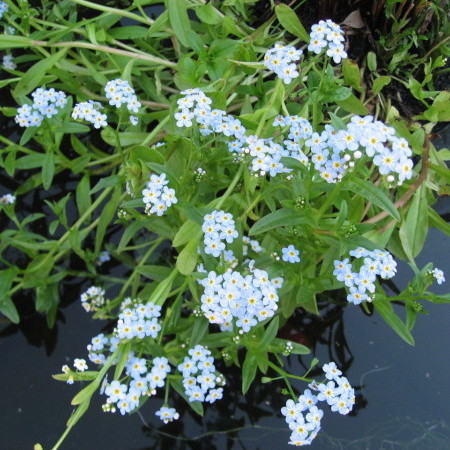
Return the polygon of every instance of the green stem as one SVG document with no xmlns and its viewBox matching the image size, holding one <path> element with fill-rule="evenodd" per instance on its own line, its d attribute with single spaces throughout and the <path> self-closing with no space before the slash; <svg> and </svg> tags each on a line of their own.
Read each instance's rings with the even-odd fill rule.
<svg viewBox="0 0 450 450">
<path fill-rule="evenodd" d="M 266 120 L 269 114 L 271 109 L 275 102 L 278 92 L 282 85 L 283 81 L 279 78 L 277 77 L 276 83 L 274 88 L 272 92 L 272 94 L 266 107 L 257 129 L 255 133 L 256 136 L 259 136 L 265 125 Z"/>
<path fill-rule="evenodd" d="M 294 400 L 298 401 L 298 397 L 295 393 L 287 377 L 288 375 L 282 370 L 277 366 L 270 361 L 268 361 L 268 365 L 274 370 L 281 375 L 291 395 Z"/>
<path fill-rule="evenodd" d="M 153 25 L 154 21 L 146 16 L 147 17 L 143 17 L 125 10 L 118 9 L 105 6 L 101 4 L 91 2 L 84 0 L 72 0 L 72 2 L 96 10 L 129 18 L 134 20 L 148 25 Z"/>
<path fill-rule="evenodd" d="M 165 238 L 159 238 L 154 241 L 153 245 L 149 248 L 145 254 L 141 259 L 134 269 L 133 272 L 126 282 L 123 286 L 120 292 L 118 297 L 120 298 L 123 296 L 127 289 L 133 281 L 138 272 L 137 272 L 140 267 L 145 264 L 145 263 L 156 248 L 164 239 Z"/>
<path fill-rule="evenodd" d="M 219 209 L 221 208 L 223 204 L 226 200 L 231 194 L 239 180 L 243 172 L 244 167 L 244 163 L 242 162 L 233 180 L 232 181 L 224 194 L 219 200 L 215 207 Z"/>
<path fill-rule="evenodd" d="M 76 41 L 52 43 L 46 41 L 30 40 L 30 45 L 38 47 L 55 47 L 84 48 L 97 51 L 129 57 L 138 60 L 148 61 L 166 67 L 174 68 L 178 65 L 173 62 L 157 57 L 151 55 L 122 50 L 103 45 L 99 45 L 83 42 Z"/>
<path fill-rule="evenodd" d="M 341 189 L 342 185 L 342 181 L 338 181 L 335 185 L 334 189 L 332 191 L 327 197 L 321 207 L 320 207 L 317 219 L 318 220 L 320 219 L 331 205 L 339 193 Z"/>
</svg>

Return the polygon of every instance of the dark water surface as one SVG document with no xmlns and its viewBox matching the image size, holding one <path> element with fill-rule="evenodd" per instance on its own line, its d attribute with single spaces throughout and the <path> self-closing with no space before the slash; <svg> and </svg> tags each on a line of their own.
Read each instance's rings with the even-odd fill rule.
<svg viewBox="0 0 450 450">
<path fill-rule="evenodd" d="M 342 416 L 326 411 L 321 432 L 310 448 L 375 449 L 405 448 L 412 449 L 450 449 L 450 364 L 448 349 L 450 338 L 450 317 L 448 305 L 428 305 L 429 315 L 420 317 L 413 333 L 417 343 L 414 348 L 404 343 L 377 317 L 367 317 L 351 305 L 345 309 L 343 317 L 346 337 L 353 360 L 346 375 L 354 386 L 359 386 L 359 404 L 366 403 L 356 416 Z M 97 396 L 90 409 L 68 437 L 61 449 L 120 449 L 129 450 L 161 448 L 224 449 L 288 449 L 289 431 L 278 411 L 285 398 L 280 392 L 280 385 L 264 386 L 265 391 L 258 388 L 251 391 L 246 399 L 233 394 L 238 388 L 237 382 L 218 404 L 208 407 L 204 418 L 194 420 L 190 414 L 180 411 L 182 417 L 177 424 L 163 426 L 154 413 L 163 401 L 159 398 L 149 401 L 142 409 L 143 420 L 139 415 L 124 416 L 103 413 L 100 406 L 104 397 Z M 80 384 L 68 385 L 51 379 L 50 374 L 60 372 L 61 364 L 72 363 L 74 357 L 86 357 L 85 348 L 91 337 L 100 332 L 101 322 L 91 320 L 77 302 L 64 309 L 65 325 L 59 322 L 57 341 L 53 352 L 47 357 L 44 347 L 31 346 L 21 332 L 0 339 L 0 350 L 3 360 L 0 370 L 2 406 L 0 417 L 0 448 L 10 450 L 31 448 L 34 443 L 41 442 L 47 450 L 57 441 L 71 412 L 70 401 L 80 388 Z M 418 262 L 419 266 L 431 260 L 449 274 L 448 253 L 450 238 L 432 229 L 428 243 Z M 315 351 L 323 364 L 331 359 L 328 345 L 319 345 Z M 242 428 L 228 435 L 216 433 L 230 428 Z M 302 374 L 300 364 L 294 364 L 290 370 Z M 433 290 L 438 293 L 446 292 L 445 284 Z M 403 266 L 397 278 L 402 278 L 408 269 Z M 182 435 L 180 439 L 167 437 L 166 434 Z M 143 419 L 151 426 L 145 429 Z"/>
</svg>

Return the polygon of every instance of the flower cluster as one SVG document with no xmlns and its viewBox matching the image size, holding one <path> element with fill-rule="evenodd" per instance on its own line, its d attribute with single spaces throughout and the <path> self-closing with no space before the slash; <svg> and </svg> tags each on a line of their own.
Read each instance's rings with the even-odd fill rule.
<svg viewBox="0 0 450 450">
<path fill-rule="evenodd" d="M 203 93 L 199 88 L 194 89 L 190 89 L 180 92 L 184 96 L 177 101 L 178 105 L 181 111 L 174 114 L 177 127 L 191 127 L 193 124 L 192 120 L 195 119 L 200 126 L 200 130 L 203 135 L 207 135 L 213 132 L 221 133 L 228 137 L 232 136 L 239 140 L 244 137 L 246 130 L 239 120 L 230 115 L 227 115 L 225 111 L 218 109 L 211 109 L 212 100 Z"/>
<path fill-rule="evenodd" d="M 14 204 L 16 200 L 16 197 L 11 194 L 6 194 L 0 197 L 0 205 L 3 205 Z"/>
<path fill-rule="evenodd" d="M 234 330 L 234 326 L 242 333 L 247 332 L 259 322 L 267 319 L 273 316 L 278 307 L 277 303 L 279 299 L 277 291 L 282 285 L 283 279 L 281 278 L 270 280 L 267 271 L 254 269 L 252 273 L 244 276 L 236 271 L 229 271 L 219 276 L 212 270 L 206 277 L 198 282 L 204 287 L 204 292 L 201 298 L 201 310 L 210 323 L 219 324 L 222 331 Z"/>
<path fill-rule="evenodd" d="M 143 198 L 145 205 L 145 212 L 148 214 L 155 214 L 160 216 L 173 204 L 177 203 L 177 200 L 175 190 L 168 187 L 168 181 L 164 172 L 160 176 L 153 174 L 150 175 L 150 181 L 147 182 L 146 187 L 142 192 Z"/>
<path fill-rule="evenodd" d="M 38 88 L 31 94 L 33 98 L 33 104 L 31 105 L 25 104 L 18 108 L 15 118 L 16 123 L 21 127 L 40 126 L 44 118 L 50 118 L 58 113 L 58 109 L 63 107 L 67 102 L 67 98 L 65 93 L 61 91 L 56 91 L 52 88 L 47 90 L 42 88 Z"/>
<path fill-rule="evenodd" d="M 290 438 L 289 444 L 297 446 L 310 445 L 320 430 L 323 411 L 315 405 L 320 401 L 326 401 L 333 412 L 338 412 L 345 415 L 351 411 L 355 402 L 355 395 L 354 390 L 346 378 L 339 376 L 343 373 L 337 368 L 335 362 L 331 362 L 323 366 L 323 370 L 328 381 L 318 385 L 312 382 L 309 387 L 318 392 L 317 396 L 308 389 L 299 397 L 297 402 L 291 399 L 287 400 L 286 404 L 281 410 L 289 427 L 292 432 Z"/>
<path fill-rule="evenodd" d="M 16 65 L 13 60 L 13 56 L 11 55 L 4 55 L 2 61 L 2 65 L 5 69 L 14 70 L 15 70 L 17 66 Z"/>
<path fill-rule="evenodd" d="M 273 71 L 279 77 L 283 80 L 285 84 L 289 84 L 293 79 L 298 77 L 299 75 L 295 62 L 299 60 L 303 52 L 292 46 L 285 46 L 281 44 L 277 44 L 266 52 L 264 56 L 264 64 L 268 69 Z"/>
<path fill-rule="evenodd" d="M 105 291 L 99 287 L 93 286 L 82 293 L 80 298 L 82 303 L 82 307 L 84 308 L 86 312 L 95 311 L 105 303 L 104 294 L 105 296 Z"/>
<path fill-rule="evenodd" d="M 347 58 L 347 53 L 345 52 L 343 43 L 345 40 L 342 29 L 335 23 L 328 19 L 325 21 L 320 19 L 319 23 L 312 26 L 312 30 L 310 34 L 310 42 L 307 49 L 319 55 L 325 48 L 328 56 L 333 58 L 335 63 L 340 63 L 342 59 Z"/>
<path fill-rule="evenodd" d="M 183 386 L 190 402 L 195 401 L 214 403 L 217 400 L 221 399 L 223 395 L 223 387 L 217 387 L 217 383 L 223 384 L 224 381 L 223 376 L 217 376 L 213 358 L 210 351 L 205 347 L 201 345 L 197 345 L 188 351 L 189 356 L 185 357 L 182 363 L 178 364 L 178 370 L 183 374 Z"/>
<path fill-rule="evenodd" d="M 287 246 L 289 247 L 283 248 L 282 249 L 282 257 L 283 261 L 291 263 L 296 263 L 300 262 L 299 251 L 292 245 Z"/>
<path fill-rule="evenodd" d="M 129 112 L 137 113 L 141 104 L 138 100 L 134 90 L 126 80 L 119 79 L 115 79 L 107 82 L 104 89 L 106 97 L 109 99 L 109 104 L 118 108 L 125 104 Z M 138 121 L 137 117 L 133 116 L 130 116 L 130 119 L 133 125 L 137 125 Z"/>
<path fill-rule="evenodd" d="M 77 103 L 74 107 L 72 113 L 72 119 L 83 119 L 93 124 L 96 129 L 107 126 L 107 115 L 102 113 L 103 106 L 98 102 L 92 101 L 94 100 L 90 100 L 86 102 Z"/>
<path fill-rule="evenodd" d="M 133 300 L 129 298 L 124 300 L 121 313 L 119 314 L 115 334 L 120 340 L 137 338 L 142 339 L 149 336 L 155 339 L 162 328 L 157 319 L 160 315 L 161 307 L 151 302 L 145 304 L 139 303 L 135 304 Z"/>
<path fill-rule="evenodd" d="M 6 2 L 0 1 L 0 19 L 2 18 L 3 14 L 7 12 L 9 8 L 9 6 Z"/>
<path fill-rule="evenodd" d="M 156 388 L 164 387 L 167 375 L 171 370 L 168 359 L 164 357 L 153 358 L 151 371 L 149 371 L 147 365 L 148 359 L 136 357 L 131 351 L 125 366 L 126 374 L 129 378 L 127 383 L 122 383 L 118 380 L 114 380 L 106 386 L 105 393 L 108 397 L 103 408 L 105 411 L 116 412 L 115 404 L 122 415 L 129 413 L 138 407 L 140 399 L 143 395 L 150 396 L 156 394 Z"/>
<path fill-rule="evenodd" d="M 214 211 L 205 216 L 202 228 L 204 235 L 205 254 L 210 254 L 215 257 L 219 257 L 221 253 L 225 250 L 225 242 L 230 243 L 238 236 L 238 234 L 235 228 L 235 223 L 232 215 L 223 211 Z"/>
<path fill-rule="evenodd" d="M 397 265 L 391 254 L 388 252 L 380 250 L 369 251 L 361 247 L 348 253 L 356 259 L 364 258 L 362 266 L 356 272 L 348 257 L 341 261 L 336 259 L 334 263 L 335 268 L 333 274 L 337 280 L 344 282 L 349 289 L 349 293 L 347 297 L 348 301 L 357 305 L 364 301 L 372 301 L 372 295 L 375 291 L 375 286 L 376 276 L 378 275 L 385 279 L 391 279 L 395 274 Z"/>
<path fill-rule="evenodd" d="M 282 156 L 289 156 L 298 160 L 306 165 L 310 162 L 308 158 L 300 149 L 302 141 L 309 150 L 309 157 L 322 178 L 329 182 L 338 182 L 343 176 L 347 168 L 355 162 L 349 160 L 359 160 L 363 155 L 363 151 L 366 156 L 373 159 L 373 163 L 378 167 L 381 175 L 387 175 L 387 180 L 391 182 L 397 177 L 399 184 L 412 177 L 412 169 L 413 163 L 410 157 L 412 152 L 406 140 L 395 136 L 395 130 L 391 127 L 386 126 L 382 121 L 377 121 L 370 115 L 363 117 L 357 115 L 352 117 L 350 122 L 345 129 L 336 130 L 330 125 L 325 125 L 325 129 L 320 134 L 313 131 L 312 127 L 308 121 L 297 116 L 277 117 L 272 125 L 289 126 L 289 140 L 283 141 L 290 153 L 285 152 Z"/>
<path fill-rule="evenodd" d="M 435 269 L 431 270 L 431 274 L 439 285 L 445 282 L 444 272 L 441 270 L 437 268 L 433 268 Z"/>
</svg>

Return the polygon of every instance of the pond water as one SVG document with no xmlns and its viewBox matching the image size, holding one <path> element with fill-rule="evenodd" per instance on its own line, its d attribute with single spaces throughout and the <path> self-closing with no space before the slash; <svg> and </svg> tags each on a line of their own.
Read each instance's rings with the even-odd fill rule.
<svg viewBox="0 0 450 450">
<path fill-rule="evenodd" d="M 450 448 L 450 360 L 447 355 L 450 338 L 450 315 L 448 305 L 430 305 L 426 307 L 429 314 L 419 317 L 414 332 L 416 347 L 410 347 L 399 338 L 377 316 L 367 317 L 353 304 L 335 313 L 335 318 L 325 328 L 319 320 L 308 327 L 312 335 L 304 334 L 301 338 L 315 342 L 315 353 L 323 363 L 332 360 L 341 361 L 347 368 L 346 375 L 358 391 L 356 414 L 343 417 L 326 410 L 321 432 L 310 449 L 408 449 L 433 450 Z M 56 327 L 51 331 L 47 330 L 43 318 L 32 310 L 25 298 L 21 307 L 24 319 L 20 327 L 10 325 L 3 318 L 0 336 L 0 350 L 3 360 L 0 370 L 2 406 L 0 448 L 10 450 L 30 448 L 39 441 L 46 449 L 53 445 L 64 430 L 65 423 L 72 411 L 70 400 L 81 387 L 77 384 L 70 386 L 52 379 L 51 374 L 60 372 L 62 364 L 71 363 L 75 357 L 86 357 L 86 346 L 92 337 L 100 332 L 104 323 L 91 320 L 76 300 L 81 280 L 74 279 L 63 288 L 63 304 Z M 89 411 L 77 425 L 61 448 L 66 449 L 118 449 L 129 450 L 162 448 L 187 449 L 288 449 L 289 431 L 279 411 L 286 399 L 281 393 L 281 385 L 256 385 L 245 398 L 239 395 L 240 381 L 238 373 L 223 370 L 229 387 L 222 401 L 208 408 L 204 419 L 182 410 L 184 403 L 175 404 L 183 417 L 178 422 L 163 426 L 154 414 L 163 401 L 160 397 L 150 400 L 137 415 L 125 416 L 103 413 L 101 409 L 102 397 L 96 396 Z M 450 272 L 449 252 L 450 238 L 431 228 L 424 250 L 418 259 L 419 268 L 431 260 L 449 276 Z M 401 289 L 410 278 L 411 270 L 402 263 L 394 280 Z M 450 213 L 450 202 L 443 198 L 435 207 L 447 219 Z M 298 360 L 293 362 L 290 368 L 293 373 L 303 373 L 302 363 Z M 436 293 L 446 293 L 449 283 L 433 288 Z M 309 355 L 303 362 L 308 365 Z M 305 385 L 298 385 L 300 391 Z"/>
<path fill-rule="evenodd" d="M 311 448 L 376 449 L 387 448 L 448 449 L 450 440 L 450 388 L 448 348 L 450 334 L 448 305 L 429 305 L 429 315 L 419 318 L 414 334 L 417 344 L 414 348 L 402 342 L 378 317 L 365 317 L 358 308 L 347 307 L 343 314 L 343 326 L 352 360 L 346 374 L 352 384 L 359 387 L 358 410 L 356 416 L 341 416 L 329 413 L 323 421 L 323 429 Z M 108 449 L 197 448 L 220 449 L 229 448 L 258 449 L 287 448 L 289 433 L 279 412 L 282 401 L 279 386 L 254 388 L 245 399 L 229 392 L 222 401 L 225 405 L 214 404 L 202 420 L 185 412 L 179 423 L 162 426 L 154 415 L 162 400 L 155 399 L 145 405 L 141 415 L 125 416 L 106 414 L 101 411 L 101 397 L 97 397 L 90 410 L 72 432 L 62 448 Z M 91 320 L 76 301 L 63 310 L 65 324 L 59 322 L 54 351 L 46 355 L 44 342 L 51 343 L 52 335 L 45 339 L 37 329 L 34 336 L 27 328 L 28 339 L 21 331 L 1 338 L 0 346 L 3 362 L 0 370 L 2 396 L 1 447 L 9 450 L 29 448 L 38 441 L 48 448 L 56 442 L 71 411 L 70 400 L 80 388 L 52 380 L 50 374 L 59 372 L 62 364 L 71 362 L 74 357 L 86 357 L 85 347 L 90 338 L 100 331 L 101 324 Z M 429 242 L 419 260 L 419 264 L 433 260 L 449 274 L 448 254 L 450 239 L 431 229 Z M 324 362 L 332 359 L 329 345 L 317 345 L 315 354 Z M 239 384 L 234 373 L 232 382 L 235 393 Z M 404 276 L 408 268 L 402 267 L 398 277 Z M 440 286 L 434 291 L 444 293 L 446 287 Z M 292 366 L 302 373 L 298 363 Z"/>
</svg>

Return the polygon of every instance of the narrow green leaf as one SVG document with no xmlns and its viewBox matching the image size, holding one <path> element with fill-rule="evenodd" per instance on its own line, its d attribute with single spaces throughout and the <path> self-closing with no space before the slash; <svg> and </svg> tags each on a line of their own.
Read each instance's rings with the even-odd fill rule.
<svg viewBox="0 0 450 450">
<path fill-rule="evenodd" d="M 165 0 L 166 9 L 167 9 L 171 25 L 177 38 L 185 47 L 189 47 L 190 42 L 189 33 L 191 27 L 187 12 L 185 0 Z"/>
<path fill-rule="evenodd" d="M 107 229 L 110 223 L 113 219 L 115 217 L 115 213 L 120 201 L 121 194 L 119 189 L 115 189 L 111 197 L 104 207 L 101 213 L 99 223 L 97 227 L 95 239 L 95 253 L 99 253 L 103 245 L 103 240 Z"/>
<path fill-rule="evenodd" d="M 86 412 L 89 408 L 90 400 L 86 400 L 86 401 L 79 405 L 76 410 L 73 414 L 69 419 L 67 423 L 67 427 L 73 427 L 81 418 Z"/>
<path fill-rule="evenodd" d="M 121 182 L 121 177 L 118 175 L 112 175 L 105 178 L 103 178 L 90 190 L 90 194 L 93 194 L 105 188 L 115 186 Z"/>
<path fill-rule="evenodd" d="M 219 12 L 214 7 L 210 2 L 208 4 L 200 6 L 195 9 L 195 13 L 202 22 L 212 25 L 216 25 L 222 23 L 222 18 Z"/>
<path fill-rule="evenodd" d="M 270 230 L 276 228 L 283 226 L 289 226 L 296 225 L 307 222 L 307 219 L 302 212 L 289 209 L 283 208 L 276 211 L 265 216 L 259 220 L 250 228 L 249 233 L 250 236 L 259 234 Z"/>
<path fill-rule="evenodd" d="M 99 386 L 98 380 L 94 380 L 84 388 L 75 395 L 71 402 L 72 405 L 78 405 L 90 400 L 90 399 Z"/>
<path fill-rule="evenodd" d="M 1 50 L 13 48 L 26 48 L 32 46 L 31 42 L 33 42 L 29 38 L 22 36 L 18 36 L 2 34 L 0 41 L 0 48 Z"/>
<path fill-rule="evenodd" d="M 44 189 L 48 190 L 50 188 L 53 178 L 55 171 L 55 157 L 53 151 L 50 149 L 48 149 L 45 156 L 43 165 L 42 170 L 42 177 L 43 185 Z"/>
<path fill-rule="evenodd" d="M 377 95 L 381 90 L 391 82 L 391 77 L 387 76 L 381 76 L 376 79 L 373 83 L 372 89 L 373 95 Z"/>
<path fill-rule="evenodd" d="M 410 332 L 405 324 L 395 312 L 391 303 L 388 299 L 384 298 L 375 299 L 373 303 L 375 308 L 380 315 L 386 323 L 388 325 L 406 342 L 410 345 L 414 345 L 414 339 Z"/>
<path fill-rule="evenodd" d="M 258 361 L 255 355 L 249 350 L 247 350 L 246 357 L 243 364 L 242 373 L 242 393 L 245 394 L 248 390 L 256 376 Z"/>
<path fill-rule="evenodd" d="M 184 275 L 188 275 L 192 273 L 195 269 L 197 264 L 198 256 L 197 249 L 199 244 L 200 238 L 199 234 L 196 237 L 191 239 L 185 247 L 180 253 L 177 258 L 176 265 L 177 269 Z"/>
<path fill-rule="evenodd" d="M 430 226 L 438 228 L 441 231 L 449 236 L 450 236 L 450 224 L 449 224 L 443 219 L 441 217 L 430 205 L 428 208 L 428 217 Z"/>
<path fill-rule="evenodd" d="M 288 6 L 284 4 L 280 4 L 275 7 L 275 12 L 278 20 L 283 27 L 290 33 L 302 39 L 304 42 L 309 43 L 310 39 L 309 35 L 306 31 L 296 13 Z"/>
<path fill-rule="evenodd" d="M 118 380 L 120 377 L 127 362 L 130 353 L 131 347 L 131 342 L 128 342 L 124 344 L 119 346 L 120 350 L 120 354 L 114 373 L 113 380 Z"/>
<path fill-rule="evenodd" d="M 177 269 L 173 269 L 172 273 L 163 281 L 158 284 L 158 285 L 151 295 L 148 301 L 161 306 L 167 298 L 169 296 L 173 282 L 178 272 Z"/>
<path fill-rule="evenodd" d="M 76 188 L 76 202 L 78 210 L 80 216 L 89 208 L 91 204 L 90 189 L 90 179 L 88 174 L 85 174 L 82 178 L 78 184 Z"/>
<path fill-rule="evenodd" d="M 266 351 L 269 346 L 278 333 L 279 325 L 279 316 L 275 316 L 271 321 L 269 325 L 266 329 L 262 338 L 259 344 L 258 349 L 261 351 Z"/>
<path fill-rule="evenodd" d="M 184 245 L 192 239 L 197 235 L 198 235 L 201 230 L 201 228 L 199 224 L 188 219 L 180 228 L 174 238 L 172 244 L 174 247 L 178 247 Z"/>
<path fill-rule="evenodd" d="M 401 219 L 399 213 L 395 206 L 391 201 L 386 195 L 386 194 L 369 182 L 361 179 L 354 177 L 342 188 L 347 189 L 353 192 L 362 196 L 378 207 L 387 212 L 394 218 L 398 221 L 402 220 Z"/>
<path fill-rule="evenodd" d="M 369 114 L 369 113 L 366 107 L 355 95 L 351 94 L 346 100 L 336 101 L 336 104 L 340 107 L 345 111 L 355 114 L 361 115 L 365 115 Z"/>
<path fill-rule="evenodd" d="M 416 192 L 414 196 L 405 220 L 400 227 L 399 234 L 404 250 L 408 257 L 414 259 L 419 254 L 423 247 L 428 231 L 428 203 L 426 197 L 426 188 L 423 183 Z"/>
<path fill-rule="evenodd" d="M 130 157 L 132 160 L 137 162 L 139 160 L 146 162 L 150 162 L 160 164 L 162 165 L 166 162 L 163 156 L 157 149 L 142 145 L 135 145 L 130 150 Z"/>
<path fill-rule="evenodd" d="M 17 310 L 11 298 L 11 297 L 3 295 L 0 304 L 0 312 L 3 314 L 10 320 L 14 323 L 18 324 L 20 322 L 20 318 Z"/>
<path fill-rule="evenodd" d="M 127 225 L 124 229 L 124 231 L 122 235 L 116 250 L 118 252 L 116 253 L 121 253 L 130 241 L 141 229 L 145 227 L 145 223 L 141 221 L 134 221 Z"/>
<path fill-rule="evenodd" d="M 360 70 L 357 64 L 349 59 L 347 58 L 343 60 L 342 68 L 342 72 L 345 82 L 359 92 L 363 92 L 364 89 L 362 85 L 361 80 Z"/>
<path fill-rule="evenodd" d="M 32 91 L 42 83 L 42 79 L 47 72 L 49 70 L 64 56 L 68 49 L 69 48 L 64 48 L 47 58 L 45 58 L 34 64 L 22 77 L 14 89 L 13 94 L 16 97 L 22 96 L 27 94 Z"/>
</svg>

